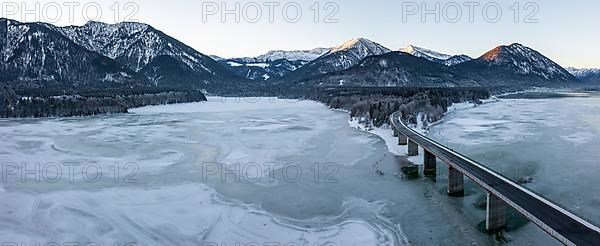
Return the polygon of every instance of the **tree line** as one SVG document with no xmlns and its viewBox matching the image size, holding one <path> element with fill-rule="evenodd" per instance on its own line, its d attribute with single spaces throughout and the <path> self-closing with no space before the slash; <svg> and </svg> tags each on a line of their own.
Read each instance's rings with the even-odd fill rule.
<svg viewBox="0 0 600 246">
<path fill-rule="evenodd" d="M 0 118 L 53 117 L 85 116 L 94 115 L 120 113 L 126 113 L 131 108 L 152 105 L 157 105 L 203 101 L 207 100 L 202 92 L 197 90 L 160 92 L 135 94 L 133 93 L 123 93 L 111 96 L 106 92 L 84 93 L 81 95 L 43 96 L 39 95 L 33 96 L 20 96 L 13 90 L 5 86 L 0 86 Z"/>
<path fill-rule="evenodd" d="M 453 103 L 467 102 L 480 103 L 482 99 L 486 99 L 491 96 L 487 90 L 480 88 L 367 88 L 344 88 L 342 89 L 333 89 L 321 91 L 319 99 L 322 102 L 335 109 L 343 109 L 349 111 L 352 117 L 364 118 L 366 123 L 379 127 L 389 123 L 389 116 L 395 112 L 400 111 L 404 120 L 415 125 L 420 120 L 431 123 L 440 120 Z M 424 119 L 417 119 L 420 115 Z"/>
</svg>

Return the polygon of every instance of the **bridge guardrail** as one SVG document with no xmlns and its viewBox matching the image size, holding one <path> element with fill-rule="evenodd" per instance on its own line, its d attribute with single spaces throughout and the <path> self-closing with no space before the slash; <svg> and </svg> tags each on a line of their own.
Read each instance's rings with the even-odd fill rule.
<svg viewBox="0 0 600 246">
<path fill-rule="evenodd" d="M 558 212 L 579 223 L 591 232 L 596 234 L 595 237 L 598 240 L 593 243 L 600 243 L 600 229 L 591 223 L 581 218 L 564 208 L 552 202 L 540 195 L 520 185 L 501 174 L 496 172 L 477 162 L 447 147 L 442 145 L 407 126 L 400 118 L 400 112 L 395 112 L 390 117 L 390 123 L 394 131 L 398 131 L 416 143 L 424 149 L 434 154 L 438 158 L 459 171 L 489 192 L 498 197 L 521 213 L 552 236 L 561 242 L 567 245 L 576 245 L 573 241 L 579 241 L 567 238 L 548 225 L 540 218 L 538 218 L 529 211 L 510 199 L 504 194 L 496 188 L 503 185 L 517 189 L 527 195 L 531 198 L 543 203 Z M 452 155 L 467 164 L 472 166 L 472 169 L 477 171 L 473 172 L 464 167 L 466 165 L 460 165 L 449 158 L 445 157 L 446 154 Z M 486 182 L 478 171 L 483 173 L 497 178 L 496 182 Z M 438 153 L 440 149 L 443 153 Z"/>
</svg>

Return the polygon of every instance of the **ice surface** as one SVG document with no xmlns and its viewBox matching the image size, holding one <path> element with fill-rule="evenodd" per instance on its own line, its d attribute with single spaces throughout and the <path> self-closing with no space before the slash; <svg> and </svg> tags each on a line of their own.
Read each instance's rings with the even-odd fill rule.
<svg viewBox="0 0 600 246">
<path fill-rule="evenodd" d="M 473 221 L 462 219 L 461 210 L 473 208 L 471 204 L 460 205 L 457 210 L 440 189 L 427 183 L 402 178 L 398 158 L 387 151 L 385 143 L 379 137 L 349 127 L 347 112 L 334 112 L 321 104 L 309 101 L 290 101 L 271 98 L 211 98 L 209 102 L 139 108 L 123 115 L 45 119 L 0 120 L 0 159 L 7 162 L 25 163 L 69 162 L 96 163 L 104 175 L 96 182 L 85 181 L 79 169 L 72 182 L 65 176 L 58 183 L 32 182 L 31 175 L 25 183 L 20 181 L 20 175 L 10 175 L 0 190 L 0 237 L 22 242 L 46 242 L 50 240 L 93 241 L 113 245 L 115 240 L 136 241 L 141 245 L 197 245 L 201 242 L 217 241 L 229 245 L 236 240 L 242 243 L 276 241 L 335 243 L 339 245 L 395 245 L 468 242 L 485 243 L 487 235 L 477 232 L 475 225 L 481 221 L 477 215 Z M 273 168 L 254 172 L 234 168 L 239 164 L 256 163 L 262 167 L 273 164 Z M 299 168 L 302 174 L 297 181 L 289 181 L 282 171 L 291 166 Z M 124 179 L 133 169 L 124 170 L 123 165 L 133 162 L 137 167 L 133 182 L 125 183 Z M 220 173 L 208 175 L 204 172 L 207 165 L 215 165 Z M 121 174 L 114 180 L 112 167 L 119 162 Z M 222 176 L 225 172 L 231 173 L 242 180 Z M 452 221 L 451 227 L 438 221 Z M 50 168 L 50 175 L 58 172 Z"/>
<path fill-rule="evenodd" d="M 519 180 L 525 177 L 533 177 L 534 181 L 526 186 L 567 208 L 579 215 L 596 223 L 600 222 L 600 214 L 592 204 L 600 203 L 600 199 L 597 195 L 597 189 L 589 189 L 589 184 L 597 182 L 600 169 L 598 163 L 600 144 L 600 121 L 594 120 L 600 111 L 600 97 L 595 94 L 588 98 L 570 98 L 531 100 L 502 100 L 449 114 L 444 120 L 430 129 L 429 136 L 454 148 L 514 180 Z"/>
<path fill-rule="evenodd" d="M 82 164 L 95 163 L 102 171 L 102 178 L 96 182 L 87 182 L 82 175 L 74 175 L 72 182 L 63 171 L 52 169 L 46 174 L 52 177 L 63 174 L 63 179 L 56 183 L 35 182 L 32 175 L 23 183 L 20 175 L 10 175 L 0 188 L 0 238 L 30 245 L 39 242 L 95 242 L 101 245 L 112 245 L 116 243 L 135 242 L 140 245 L 197 245 L 208 241 L 229 245 L 252 242 L 261 243 L 272 242 L 310 244 L 329 242 L 339 245 L 389 245 L 403 238 L 401 228 L 380 215 L 385 203 L 353 198 L 352 193 L 343 196 L 307 195 L 318 191 L 327 192 L 325 184 L 312 183 L 310 168 L 316 162 L 333 163 L 350 168 L 370 155 L 376 140 L 359 135 L 343 124 L 333 125 L 323 118 L 341 119 L 345 114 L 332 112 L 319 103 L 268 98 L 224 98 L 210 97 L 209 102 L 139 108 L 132 110 L 133 114 L 76 118 L 8 120 L 0 121 L 0 157 L 8 163 L 26 163 L 30 169 L 36 164 L 77 162 Z M 278 177 L 273 183 L 265 182 L 265 177 L 257 183 L 222 182 L 219 175 L 203 183 L 202 169 L 206 163 L 221 163 L 225 165 L 275 162 L 278 169 L 293 161 L 302 166 L 305 185 L 299 187 Z M 124 171 L 115 183 L 112 168 L 115 163 L 136 165 L 135 182 L 126 184 L 122 179 L 133 170 Z M 305 200 L 286 199 L 285 193 L 294 194 L 305 194 Z M 335 129 L 343 129 L 344 141 L 334 135 Z M 295 157 L 312 153 L 310 157 Z M 237 174 L 251 176 L 246 171 Z M 322 136 L 330 141 L 317 140 Z M 350 149 L 359 150 L 346 153 Z"/>
<path fill-rule="evenodd" d="M 0 238 L 33 245 L 37 242 L 45 242 L 51 234 L 53 242 L 94 242 L 100 245 L 112 245 L 116 242 L 135 242 L 139 245 L 198 245 L 204 243 L 214 243 L 230 245 L 241 242 L 264 243 L 273 242 L 314 245 L 318 243 L 329 242 L 338 245 L 366 245 L 377 241 L 379 236 L 369 224 L 358 220 L 348 220 L 335 225 L 320 227 L 305 228 L 292 226 L 274 218 L 260 209 L 249 205 L 223 202 L 216 198 L 214 190 L 198 183 L 177 186 L 146 189 L 111 188 L 95 192 L 81 191 L 65 191 L 49 193 L 37 196 L 12 192 L 4 193 L 0 206 L 11 213 L 0 215 Z"/>
</svg>

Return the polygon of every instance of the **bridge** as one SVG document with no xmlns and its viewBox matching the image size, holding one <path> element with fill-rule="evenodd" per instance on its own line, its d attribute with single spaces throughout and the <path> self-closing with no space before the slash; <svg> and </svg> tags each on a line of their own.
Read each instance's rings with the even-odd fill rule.
<svg viewBox="0 0 600 246">
<path fill-rule="evenodd" d="M 400 112 L 396 112 L 391 117 L 391 124 L 399 145 L 408 145 L 408 156 L 418 156 L 419 146 L 424 150 L 424 175 L 435 175 L 437 159 L 439 159 L 448 165 L 448 177 L 447 194 L 452 195 L 464 193 L 464 175 L 487 191 L 486 218 L 486 229 L 490 231 L 501 229 L 506 226 L 506 207 L 510 206 L 519 212 L 557 240 L 566 245 L 600 245 L 600 228 L 588 222 L 538 194 L 525 188 L 508 178 L 465 156 L 446 147 L 406 126 L 400 117 Z"/>
</svg>

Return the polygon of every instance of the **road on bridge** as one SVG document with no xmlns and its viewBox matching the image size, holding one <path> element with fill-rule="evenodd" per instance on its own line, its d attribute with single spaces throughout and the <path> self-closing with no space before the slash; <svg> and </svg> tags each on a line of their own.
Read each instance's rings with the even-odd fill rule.
<svg viewBox="0 0 600 246">
<path fill-rule="evenodd" d="M 521 186 L 515 182 L 456 152 L 422 135 L 404 124 L 395 113 L 391 118 L 393 127 L 423 148 L 428 151 L 447 164 L 458 170 L 488 191 L 502 200 L 523 214 L 529 219 L 551 235 L 563 243 L 569 245 L 600 245 L 600 229 L 596 226 L 578 217 L 570 212 L 551 202 L 541 196 Z"/>
</svg>

